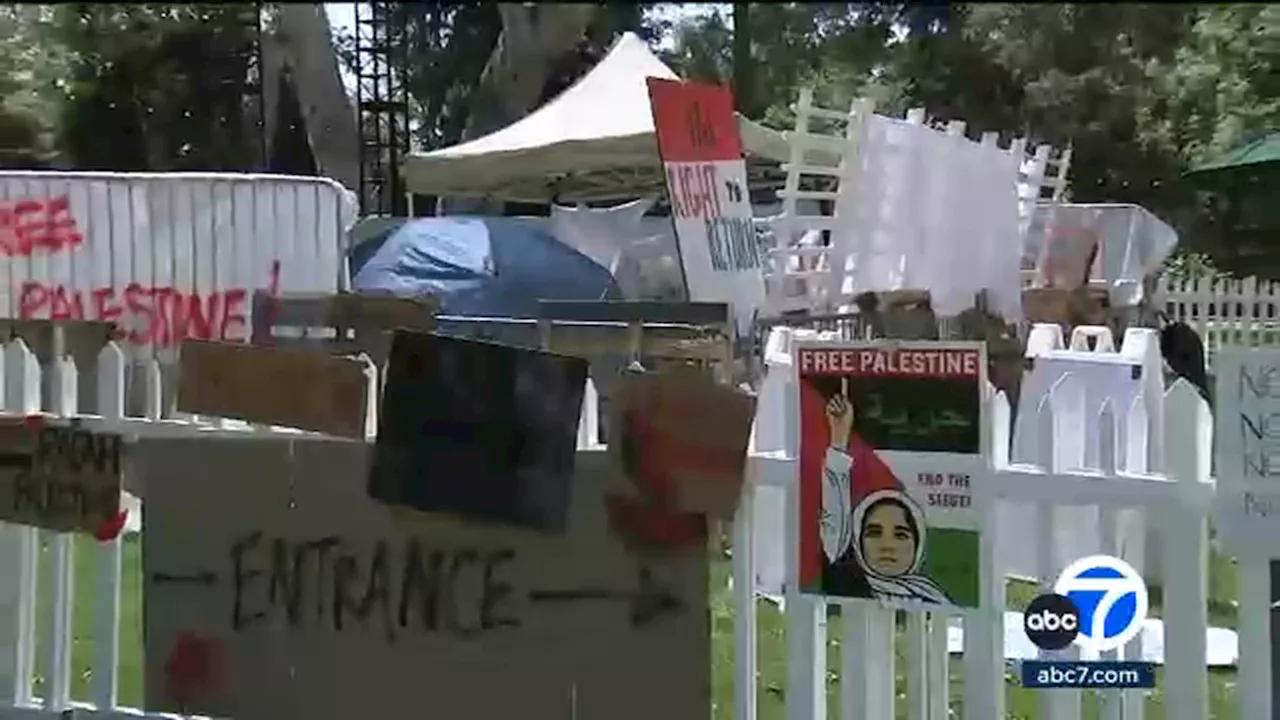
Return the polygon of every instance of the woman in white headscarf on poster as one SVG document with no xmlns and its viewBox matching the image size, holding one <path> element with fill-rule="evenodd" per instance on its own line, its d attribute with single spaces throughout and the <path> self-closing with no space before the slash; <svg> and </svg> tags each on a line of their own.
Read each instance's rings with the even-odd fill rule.
<svg viewBox="0 0 1280 720">
<path fill-rule="evenodd" d="M 897 489 L 884 489 L 869 493 L 858 502 L 852 513 L 852 526 L 857 533 L 853 548 L 859 564 L 864 571 L 873 596 L 886 601 L 953 604 L 945 592 L 934 580 L 919 572 L 925 555 L 925 528 L 923 512 L 908 495 Z"/>
</svg>

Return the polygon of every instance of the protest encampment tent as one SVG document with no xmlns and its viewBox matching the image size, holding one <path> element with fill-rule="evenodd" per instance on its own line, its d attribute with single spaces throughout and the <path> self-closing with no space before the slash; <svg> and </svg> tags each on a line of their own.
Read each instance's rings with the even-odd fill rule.
<svg viewBox="0 0 1280 720">
<path fill-rule="evenodd" d="M 447 148 L 408 155 L 401 168 L 407 191 L 422 195 L 478 197 L 517 202 L 547 203 L 556 200 L 567 202 L 661 194 L 664 187 L 646 81 L 648 77 L 679 79 L 636 35 L 626 32 L 592 70 L 559 95 L 526 117 L 491 134 Z M 738 116 L 738 124 L 746 156 L 774 162 L 786 162 L 789 150 L 783 134 Z"/>
</svg>

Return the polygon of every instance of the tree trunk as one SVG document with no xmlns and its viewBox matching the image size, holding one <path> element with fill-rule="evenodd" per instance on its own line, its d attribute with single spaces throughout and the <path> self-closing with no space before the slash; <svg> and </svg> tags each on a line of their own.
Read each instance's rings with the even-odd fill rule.
<svg viewBox="0 0 1280 720">
<path fill-rule="evenodd" d="M 590 4 L 536 5 L 504 3 L 498 5 L 504 28 L 481 77 L 477 92 L 482 93 L 481 102 L 471 114 L 463 134 L 463 139 L 471 139 L 493 131 L 513 122 L 533 110 L 555 62 L 585 37 L 586 30 L 599 11 L 599 7 Z"/>
<path fill-rule="evenodd" d="M 600 6 L 589 4 L 531 4 L 501 3 L 498 8 L 504 27 L 482 74 L 462 138 L 467 140 L 482 136 L 513 123 L 535 109 L 543 89 L 557 60 L 575 48 L 600 10 Z M 441 199 L 442 213 L 501 213 L 501 205 L 489 201 Z"/>
<path fill-rule="evenodd" d="M 339 63 L 324 8 L 321 4 L 282 4 L 279 8 L 277 30 L 284 61 L 292 70 L 291 75 L 306 124 L 312 150 L 319 173 L 323 176 L 336 180 L 352 192 L 358 192 L 360 173 L 359 155 L 360 137 L 354 109 L 343 85 L 339 69 Z"/>
<path fill-rule="evenodd" d="M 736 110 L 744 115 L 750 116 L 754 112 L 753 99 L 753 64 L 751 54 L 750 9 L 748 3 L 738 3 L 733 6 L 733 43 L 732 47 L 733 77 L 733 88 Z"/>
<path fill-rule="evenodd" d="M 278 117 L 280 97 L 280 86 L 285 66 L 284 52 L 278 31 L 278 15 L 275 8 L 264 8 L 263 29 L 260 41 L 259 64 L 259 78 L 262 94 L 262 104 L 261 113 L 263 124 L 261 131 L 266 139 L 261 167 L 268 168 L 274 153 L 274 139 Z"/>
</svg>

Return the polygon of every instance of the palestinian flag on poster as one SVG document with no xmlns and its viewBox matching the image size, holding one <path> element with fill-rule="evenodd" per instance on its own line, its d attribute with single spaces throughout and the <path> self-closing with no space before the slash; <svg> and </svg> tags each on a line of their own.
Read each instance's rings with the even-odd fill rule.
<svg viewBox="0 0 1280 720">
<path fill-rule="evenodd" d="M 810 344 L 796 349 L 800 411 L 800 578 L 802 592 L 827 596 L 873 599 L 893 604 L 977 605 L 979 577 L 979 527 L 973 483 L 981 477 L 982 389 L 985 383 L 985 359 L 980 345 L 960 343 L 895 344 Z"/>
</svg>

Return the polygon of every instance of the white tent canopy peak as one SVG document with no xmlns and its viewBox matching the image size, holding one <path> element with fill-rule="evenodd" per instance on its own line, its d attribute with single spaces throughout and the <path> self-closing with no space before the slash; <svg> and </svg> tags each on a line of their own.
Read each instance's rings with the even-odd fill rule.
<svg viewBox="0 0 1280 720">
<path fill-rule="evenodd" d="M 410 153 L 401 169 L 409 192 L 447 196 L 476 196 L 515 201 L 546 202 L 557 195 L 567 200 L 599 194 L 611 195 L 610 190 L 625 191 L 627 185 L 651 185 L 662 178 L 646 81 L 650 77 L 679 79 L 635 33 L 624 33 L 606 56 L 576 83 L 532 113 L 510 125 L 486 136 L 426 153 Z M 786 143 L 781 134 L 738 117 L 746 152 L 779 161 L 786 161 Z M 661 187 L 634 188 L 633 196 Z"/>
</svg>

